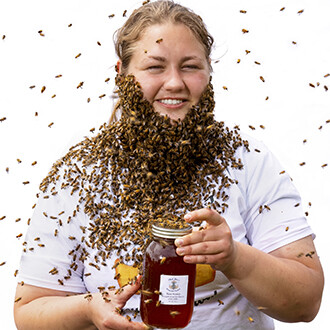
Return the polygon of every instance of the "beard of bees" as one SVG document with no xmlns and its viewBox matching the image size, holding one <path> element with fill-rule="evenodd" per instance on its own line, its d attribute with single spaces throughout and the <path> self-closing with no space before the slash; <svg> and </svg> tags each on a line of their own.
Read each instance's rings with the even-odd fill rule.
<svg viewBox="0 0 330 330">
<path fill-rule="evenodd" d="M 215 198 L 220 190 L 226 190 L 235 182 L 227 176 L 227 167 L 239 169 L 243 167 L 240 160 L 235 158 L 235 150 L 243 145 L 248 151 L 248 143 L 240 138 L 237 127 L 232 131 L 214 119 L 214 100 L 212 83 L 208 84 L 198 104 L 192 107 L 182 121 L 172 121 L 154 111 L 153 107 L 143 96 L 141 88 L 132 75 L 117 75 L 116 82 L 122 114 L 119 121 L 105 125 L 99 134 L 92 138 L 87 138 L 72 148 L 66 156 L 54 165 L 53 169 L 41 185 L 41 190 L 45 191 L 51 182 L 55 182 L 61 177 L 58 173 L 62 164 L 66 164 L 69 169 L 63 177 L 62 189 L 72 188 L 71 193 L 79 193 L 80 201 L 84 206 L 84 212 L 91 218 L 90 227 L 83 232 L 89 235 L 83 240 L 88 247 L 95 248 L 103 261 L 115 252 L 123 261 L 130 262 L 135 266 L 140 268 L 144 250 L 150 241 L 150 228 L 153 223 L 172 228 L 181 228 L 185 226 L 183 215 L 188 211 L 210 206 L 220 213 L 225 212 L 227 195 L 223 193 L 226 198 Z"/>
</svg>

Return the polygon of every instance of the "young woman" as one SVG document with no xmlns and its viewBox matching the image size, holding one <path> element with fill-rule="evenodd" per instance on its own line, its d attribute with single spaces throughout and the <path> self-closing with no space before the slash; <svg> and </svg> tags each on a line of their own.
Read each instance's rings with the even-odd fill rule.
<svg viewBox="0 0 330 330">
<path fill-rule="evenodd" d="M 313 234 L 299 205 L 300 197 L 287 174 L 278 174 L 283 170 L 272 154 L 260 143 L 249 139 L 249 143 L 241 138 L 237 129 L 230 130 L 214 120 L 210 57 L 213 40 L 207 31 L 201 18 L 188 9 L 170 1 L 157 1 L 138 8 L 116 34 L 116 50 L 119 58 L 117 82 L 119 101 L 110 123 L 93 139 L 87 139 L 71 149 L 65 157 L 54 164 L 52 171 L 42 183 L 40 196 L 28 232 L 22 258 L 15 305 L 15 319 L 18 329 L 144 329 L 148 327 L 141 322 L 138 316 L 140 277 L 136 277 L 148 234 L 148 220 L 161 217 L 173 222 L 182 219 L 195 225 L 203 224 L 203 229 L 177 240 L 177 254 L 184 256 L 185 262 L 208 266 L 198 268 L 194 312 L 187 329 L 199 329 L 205 327 L 212 329 L 274 329 L 272 317 L 287 322 L 311 321 L 316 315 L 320 305 L 323 288 L 323 273 L 313 242 Z"/>
</svg>

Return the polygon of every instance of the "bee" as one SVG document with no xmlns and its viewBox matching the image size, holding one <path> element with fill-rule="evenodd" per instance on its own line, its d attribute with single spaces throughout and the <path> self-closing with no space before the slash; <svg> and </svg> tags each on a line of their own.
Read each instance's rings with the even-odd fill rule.
<svg viewBox="0 0 330 330">
<path fill-rule="evenodd" d="M 325 91 L 328 91 L 328 88 L 325 84 L 324 87 Z"/>
<path fill-rule="evenodd" d="M 48 126 L 50 129 L 54 124 L 54 122 L 51 122 Z"/>
<path fill-rule="evenodd" d="M 259 207 L 259 214 L 261 214 L 263 210 L 263 206 L 261 204 Z"/>
<path fill-rule="evenodd" d="M 147 1 L 143 1 L 142 5 L 145 5 L 149 3 L 151 1 L 149 0 L 145 0 Z"/>
<path fill-rule="evenodd" d="M 288 231 L 289 230 L 289 226 L 288 225 L 285 229 L 285 231 Z"/>
<path fill-rule="evenodd" d="M 35 116 L 38 116 L 38 112 L 35 112 Z"/>
<path fill-rule="evenodd" d="M 304 145 L 307 141 L 307 139 L 304 139 L 303 141 Z"/>
<path fill-rule="evenodd" d="M 30 164 L 33 166 L 35 166 L 37 163 L 37 161 L 35 161 Z"/>
<path fill-rule="evenodd" d="M 255 127 L 251 125 L 247 126 L 252 130 L 255 130 Z"/>
<path fill-rule="evenodd" d="M 98 97 L 101 99 L 107 95 L 105 94 L 103 94 Z"/>
<path fill-rule="evenodd" d="M 156 43 L 160 44 L 163 40 L 163 38 L 160 38 L 156 40 Z"/>
<path fill-rule="evenodd" d="M 16 238 L 20 238 L 24 235 L 21 233 L 17 235 L 16 234 Z"/>
<path fill-rule="evenodd" d="M 17 161 L 18 163 L 22 163 L 22 162 L 18 157 Z"/>
<path fill-rule="evenodd" d="M 109 18 L 113 18 L 115 15 L 116 14 L 112 14 L 108 15 Z"/>
<path fill-rule="evenodd" d="M 6 120 L 6 117 L 4 117 L 0 119 L 0 122 L 2 122 Z"/>
<path fill-rule="evenodd" d="M 88 293 L 88 294 L 84 296 L 84 300 L 85 299 L 89 301 L 91 301 L 93 298 L 92 294 Z"/>
<path fill-rule="evenodd" d="M 246 55 L 247 55 L 252 52 L 249 50 L 245 50 Z"/>
<path fill-rule="evenodd" d="M 106 83 L 110 81 L 110 78 L 109 77 L 105 79 L 105 81 Z"/>
<path fill-rule="evenodd" d="M 41 94 L 42 92 L 43 94 L 46 89 L 46 86 L 42 86 L 41 90 Z"/>
<path fill-rule="evenodd" d="M 60 279 L 58 279 L 58 283 L 63 286 L 64 284 L 64 282 Z"/>
<path fill-rule="evenodd" d="M 18 273 L 18 269 L 16 269 L 14 273 L 14 277 L 16 277 Z"/>
<path fill-rule="evenodd" d="M 156 307 L 159 307 L 161 303 L 159 300 L 156 302 Z"/>
<path fill-rule="evenodd" d="M 124 10 L 123 14 L 122 15 L 124 18 L 126 16 L 127 10 Z"/>
<path fill-rule="evenodd" d="M 45 247 L 45 245 L 40 243 L 37 245 L 40 247 Z"/>
<path fill-rule="evenodd" d="M 292 44 L 296 45 L 297 43 L 298 42 L 292 41 Z"/>
<path fill-rule="evenodd" d="M 180 312 L 176 311 L 170 311 L 170 315 L 174 318 L 176 316 L 180 314 Z"/>
<path fill-rule="evenodd" d="M 76 59 L 80 57 L 81 55 L 81 53 L 78 53 L 75 57 Z"/>
<path fill-rule="evenodd" d="M 25 185 L 26 185 L 30 183 L 29 181 L 24 181 L 22 182 L 24 186 Z"/>
<path fill-rule="evenodd" d="M 0 266 L 2 266 L 6 264 L 6 262 L 4 261 L 0 263 Z"/>
<path fill-rule="evenodd" d="M 97 43 L 100 47 L 101 45 L 101 44 L 98 40 Z"/>
<path fill-rule="evenodd" d="M 2 38 L 3 41 L 6 37 L 6 35 L 3 35 Z"/>
<path fill-rule="evenodd" d="M 299 163 L 300 166 L 303 166 L 307 163 L 304 162 Z"/>
<path fill-rule="evenodd" d="M 326 163 L 320 166 L 323 168 L 324 168 L 328 166 L 328 164 Z"/>
<path fill-rule="evenodd" d="M 309 83 L 309 86 L 313 88 L 315 88 L 315 85 L 311 83 Z"/>
<path fill-rule="evenodd" d="M 84 83 L 82 80 L 81 83 L 80 81 L 76 88 L 79 89 L 77 88 L 82 88 L 82 87 Z"/>
<path fill-rule="evenodd" d="M 265 98 L 266 102 L 269 98 L 269 96 L 268 96 Z"/>
<path fill-rule="evenodd" d="M 87 103 L 89 103 L 91 99 L 90 98 L 89 96 L 87 99 Z"/>
<path fill-rule="evenodd" d="M 218 301 L 219 305 L 224 305 L 224 302 L 223 301 L 219 299 Z"/>
<path fill-rule="evenodd" d="M 150 303 L 154 300 L 150 299 L 147 299 L 143 301 L 145 302 L 143 303 L 148 304 Z"/>
<path fill-rule="evenodd" d="M 240 13 L 246 14 L 248 12 L 245 10 L 240 10 Z"/>
<path fill-rule="evenodd" d="M 164 257 L 160 260 L 160 264 L 164 264 L 166 260 L 166 257 Z"/>
<path fill-rule="evenodd" d="M 9 167 L 6 167 L 6 172 L 9 173 Z"/>
<path fill-rule="evenodd" d="M 37 86 L 34 85 L 29 86 L 30 89 L 33 89 Z"/>
<path fill-rule="evenodd" d="M 283 7 L 279 10 L 281 11 L 284 11 L 285 7 Z"/>
<path fill-rule="evenodd" d="M 264 80 L 263 76 L 261 76 L 259 77 L 262 82 L 265 82 L 265 78 Z"/>
<path fill-rule="evenodd" d="M 268 205 L 264 205 L 264 209 L 265 207 L 269 212 L 271 209 Z"/>
<path fill-rule="evenodd" d="M 43 32 L 43 30 L 39 30 L 38 32 L 40 36 L 44 37 L 45 35 Z"/>
<path fill-rule="evenodd" d="M 69 22 L 68 27 L 72 27 L 72 23 L 70 23 Z"/>
<path fill-rule="evenodd" d="M 153 293 L 151 291 L 147 290 L 141 290 L 141 293 L 145 295 L 152 295 Z"/>
<path fill-rule="evenodd" d="M 15 221 L 16 223 L 21 221 L 21 218 L 17 218 Z"/>
<path fill-rule="evenodd" d="M 16 298 L 14 302 L 16 303 L 20 301 L 22 298 L 23 297 L 19 297 L 17 298 Z"/>
<path fill-rule="evenodd" d="M 252 323 L 254 322 L 254 319 L 252 317 L 248 317 L 249 322 Z"/>
<path fill-rule="evenodd" d="M 300 15 L 301 14 L 304 12 L 304 9 L 300 10 L 296 13 Z"/>
<path fill-rule="evenodd" d="M 262 129 L 265 129 L 265 126 L 264 125 L 260 125 L 258 126 Z"/>
<path fill-rule="evenodd" d="M 58 271 L 56 267 L 55 267 L 48 272 L 52 275 L 58 274 Z"/>
<path fill-rule="evenodd" d="M 306 254 L 305 253 L 305 257 L 309 257 L 312 258 L 315 253 L 315 251 L 312 251 L 310 252 Z"/>
<path fill-rule="evenodd" d="M 130 322 L 131 322 L 131 317 L 128 315 L 126 315 L 126 319 Z"/>
<path fill-rule="evenodd" d="M 225 86 L 223 86 L 224 91 L 225 90 L 227 90 L 229 89 Z"/>
<path fill-rule="evenodd" d="M 243 28 L 242 30 L 243 34 L 248 33 L 249 33 L 249 30 Z"/>
<path fill-rule="evenodd" d="M 58 74 L 60 75 L 56 75 L 55 78 L 59 78 L 62 77 L 62 74 Z"/>
</svg>

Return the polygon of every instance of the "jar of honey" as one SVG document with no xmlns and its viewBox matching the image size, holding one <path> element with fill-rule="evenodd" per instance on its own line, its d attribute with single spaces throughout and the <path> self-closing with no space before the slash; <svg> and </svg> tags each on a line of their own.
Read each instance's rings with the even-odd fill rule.
<svg viewBox="0 0 330 330">
<path fill-rule="evenodd" d="M 188 234 L 192 231 L 192 227 L 180 229 L 165 228 L 157 225 L 152 225 L 151 232 L 153 239 L 146 249 L 143 262 L 143 278 L 141 294 L 140 311 L 141 316 L 144 323 L 153 327 L 166 329 L 175 328 L 184 328 L 189 324 L 193 312 L 195 287 L 196 268 L 196 264 L 188 264 L 183 261 L 183 257 L 176 254 L 176 247 L 174 244 L 175 239 Z"/>
</svg>

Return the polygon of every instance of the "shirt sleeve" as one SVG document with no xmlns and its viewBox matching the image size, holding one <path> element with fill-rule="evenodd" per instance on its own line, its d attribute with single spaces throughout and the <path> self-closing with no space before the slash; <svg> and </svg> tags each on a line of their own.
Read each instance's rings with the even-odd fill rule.
<svg viewBox="0 0 330 330">
<path fill-rule="evenodd" d="M 77 193 L 71 194 L 71 188 L 61 190 L 60 181 L 55 186 L 57 194 L 54 189 L 40 194 L 39 199 L 26 234 L 20 265 L 19 274 L 19 280 L 27 284 L 50 289 L 79 293 L 86 292 L 86 290 L 83 279 L 83 263 L 80 259 L 81 239 L 82 233 L 80 226 L 86 222 L 86 215 L 77 208 L 79 198 Z"/>
<path fill-rule="evenodd" d="M 310 235 L 314 235 L 312 230 L 308 224 L 301 203 L 301 198 L 290 177 L 285 171 L 279 162 L 263 143 L 253 141 L 253 145 L 250 148 L 251 152 L 245 152 L 243 156 L 244 162 L 244 175 L 245 187 L 244 191 L 245 197 L 246 207 L 244 215 L 247 233 L 247 237 L 251 245 L 267 253 L 302 238 Z"/>
</svg>

